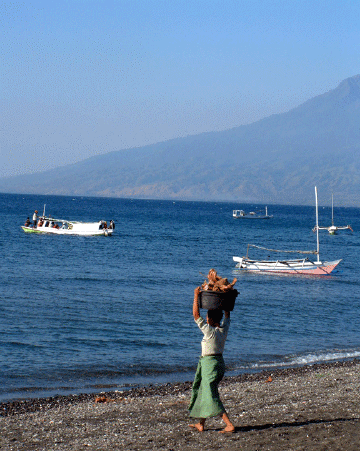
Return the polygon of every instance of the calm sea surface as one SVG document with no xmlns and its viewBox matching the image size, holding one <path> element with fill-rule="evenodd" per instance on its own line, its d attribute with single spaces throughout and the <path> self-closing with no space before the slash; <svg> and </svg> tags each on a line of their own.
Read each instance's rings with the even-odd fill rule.
<svg viewBox="0 0 360 451">
<path fill-rule="evenodd" d="M 355 232 L 343 231 L 332 237 L 326 231 L 320 232 L 320 256 L 322 260 L 344 259 L 331 276 L 320 277 L 235 274 L 232 257 L 245 255 L 248 243 L 281 249 L 316 250 L 316 236 L 312 231 L 315 221 L 315 207 L 268 206 L 272 220 L 233 220 L 231 211 L 236 208 L 253 209 L 259 206 L 230 203 L 182 202 L 0 194 L 0 252 L 1 258 L 0 289 L 0 401 L 19 398 L 122 389 L 136 385 L 191 380 L 197 363 L 202 335 L 192 319 L 193 289 L 204 281 L 204 275 L 213 266 L 225 278 L 239 277 L 236 287 L 240 292 L 236 302 L 224 357 L 230 374 L 258 371 L 262 369 L 360 357 L 360 280 L 358 260 L 360 253 L 360 210 L 356 208 L 334 208 L 335 225 L 351 225 Z M 41 213 L 45 203 L 47 214 L 62 218 L 85 221 L 114 220 L 117 226 L 112 237 L 44 236 L 24 233 L 20 227 L 36 208 Z M 327 207 L 319 210 L 320 224 L 331 225 L 331 209 Z"/>
</svg>

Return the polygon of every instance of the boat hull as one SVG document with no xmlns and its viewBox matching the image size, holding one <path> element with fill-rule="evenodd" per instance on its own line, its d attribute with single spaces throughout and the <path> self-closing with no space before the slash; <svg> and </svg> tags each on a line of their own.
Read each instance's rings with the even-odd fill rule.
<svg viewBox="0 0 360 451">
<path fill-rule="evenodd" d="M 59 229 L 48 227 L 39 227 L 35 228 L 31 227 L 21 226 L 21 227 L 25 233 L 45 234 L 58 235 L 67 235 L 90 236 L 110 236 L 113 231 L 112 229 L 90 230 L 83 230 Z"/>
<path fill-rule="evenodd" d="M 265 216 L 255 215 L 253 216 L 249 215 L 239 216 L 233 215 L 233 218 L 236 219 L 269 219 L 273 217 L 274 216 Z"/>
<path fill-rule="evenodd" d="M 331 273 L 341 261 L 341 259 L 329 262 L 315 262 L 305 259 L 300 260 L 268 261 L 262 261 L 250 260 L 246 258 L 237 257 L 233 257 L 233 260 L 237 263 L 235 267 L 238 270 L 257 273 L 284 274 L 295 274 L 318 275 L 325 275 Z"/>
</svg>

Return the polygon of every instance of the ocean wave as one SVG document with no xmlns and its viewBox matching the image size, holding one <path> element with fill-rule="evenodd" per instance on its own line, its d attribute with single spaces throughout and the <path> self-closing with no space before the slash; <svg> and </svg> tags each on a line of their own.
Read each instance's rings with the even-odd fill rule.
<svg viewBox="0 0 360 451">
<path fill-rule="evenodd" d="M 292 355 L 283 357 L 282 359 L 256 362 L 248 364 L 242 368 L 245 369 L 260 370 L 270 368 L 277 368 L 299 366 L 318 363 L 322 363 L 352 359 L 360 357 L 360 350 L 353 350 L 349 351 L 345 350 L 335 350 L 331 351 L 325 350 L 324 351 L 314 352 L 298 355 Z"/>
</svg>

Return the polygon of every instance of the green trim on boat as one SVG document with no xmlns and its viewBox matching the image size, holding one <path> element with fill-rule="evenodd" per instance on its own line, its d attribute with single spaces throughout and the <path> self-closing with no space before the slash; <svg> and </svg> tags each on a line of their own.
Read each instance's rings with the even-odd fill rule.
<svg viewBox="0 0 360 451">
<path fill-rule="evenodd" d="M 26 233 L 43 233 L 42 231 L 30 228 L 24 227 L 22 227 L 23 231 Z"/>
</svg>

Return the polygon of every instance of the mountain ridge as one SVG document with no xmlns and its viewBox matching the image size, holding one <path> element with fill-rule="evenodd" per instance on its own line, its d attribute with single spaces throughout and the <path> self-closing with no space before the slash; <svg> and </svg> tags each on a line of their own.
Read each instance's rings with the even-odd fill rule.
<svg viewBox="0 0 360 451">
<path fill-rule="evenodd" d="M 360 206 L 360 74 L 341 81 L 337 88 L 312 98 L 288 112 L 269 116 L 253 123 L 218 132 L 206 132 L 130 149 L 126 149 L 91 157 L 75 164 L 64 166 L 40 173 L 0 179 L 0 191 L 41 194 L 82 195 L 116 197 L 134 197 L 159 199 L 206 200 L 291 204 L 313 204 L 313 187 L 317 184 L 324 198 L 334 192 L 338 199 L 346 199 L 346 205 Z"/>
</svg>

